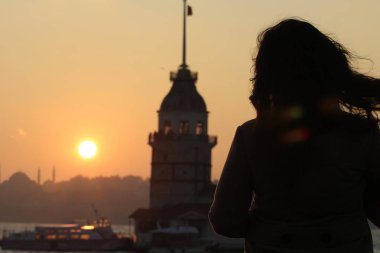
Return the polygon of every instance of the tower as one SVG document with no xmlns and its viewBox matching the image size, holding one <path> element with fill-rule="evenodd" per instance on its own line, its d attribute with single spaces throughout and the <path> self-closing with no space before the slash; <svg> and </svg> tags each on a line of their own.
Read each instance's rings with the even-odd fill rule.
<svg viewBox="0 0 380 253">
<path fill-rule="evenodd" d="M 191 71 L 186 62 L 186 17 L 192 14 L 192 10 L 187 4 L 187 0 L 183 0 L 184 4 L 183 15 L 183 42 L 182 63 L 176 71 L 170 73 L 171 89 L 164 98 L 158 111 L 158 129 L 154 132 L 149 134 L 148 143 L 152 149 L 150 189 L 150 208 L 138 208 L 129 217 L 133 219 L 138 245 L 149 248 L 154 241 L 154 232 L 164 228 L 174 232 L 181 227 L 197 231 L 198 237 L 209 240 L 215 237 L 215 234 L 210 226 L 208 219 L 208 213 L 216 186 L 211 181 L 211 150 L 217 143 L 217 137 L 208 135 L 208 113 L 206 103 L 197 90 L 196 85 L 198 78 L 197 73 Z M 214 238 L 219 243 L 220 238 Z M 183 239 L 191 241 L 194 239 Z"/>
<path fill-rule="evenodd" d="M 186 21 L 187 15 L 191 15 L 191 9 L 184 0 L 183 37 L 183 58 L 182 63 L 177 71 L 170 73 L 170 79 L 172 86 L 169 92 L 162 101 L 158 114 L 158 129 L 156 132 L 149 134 L 148 142 L 152 149 L 152 154 L 150 192 L 150 208 L 158 208 L 167 205 L 174 205 L 180 203 L 206 203 L 210 202 L 209 196 L 202 195 L 206 188 L 211 186 L 211 150 L 217 143 L 217 137 L 208 135 L 208 113 L 205 101 L 196 89 L 197 73 L 191 71 L 186 63 Z"/>
</svg>

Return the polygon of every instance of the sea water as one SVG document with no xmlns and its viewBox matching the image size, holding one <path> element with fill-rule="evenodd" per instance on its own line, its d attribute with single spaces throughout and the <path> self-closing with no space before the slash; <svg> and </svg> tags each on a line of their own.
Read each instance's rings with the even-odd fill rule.
<svg viewBox="0 0 380 253">
<path fill-rule="evenodd" d="M 0 221 L 0 236 L 2 236 L 3 231 L 12 232 L 18 232 L 28 230 L 33 230 L 36 225 L 45 225 L 47 224 L 35 223 L 1 223 Z M 374 247 L 374 252 L 376 253 L 380 253 L 380 229 L 374 228 L 374 226 L 371 226 L 372 235 L 373 239 Z M 132 226 L 126 225 L 113 225 L 113 228 L 114 232 L 119 233 L 117 232 L 129 234 L 133 233 L 134 230 Z M 0 253 L 36 253 L 32 251 L 22 251 L 2 250 L 0 248 Z M 50 252 L 53 253 L 55 252 Z"/>
</svg>

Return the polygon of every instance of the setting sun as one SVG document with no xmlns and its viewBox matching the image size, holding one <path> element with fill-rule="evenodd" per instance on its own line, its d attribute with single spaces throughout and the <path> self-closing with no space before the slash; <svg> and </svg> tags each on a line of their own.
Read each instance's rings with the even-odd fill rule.
<svg viewBox="0 0 380 253">
<path fill-rule="evenodd" d="M 97 148 L 95 143 L 89 140 L 81 142 L 81 143 L 78 148 L 78 152 L 80 156 L 86 159 L 88 159 L 92 158 L 96 155 L 97 151 Z"/>
</svg>

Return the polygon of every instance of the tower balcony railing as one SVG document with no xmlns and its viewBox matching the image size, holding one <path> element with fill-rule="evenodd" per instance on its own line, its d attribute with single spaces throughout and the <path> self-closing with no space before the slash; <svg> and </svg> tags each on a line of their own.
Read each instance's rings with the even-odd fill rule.
<svg viewBox="0 0 380 253">
<path fill-rule="evenodd" d="M 190 71 L 186 72 L 181 72 L 181 70 L 179 71 L 174 71 L 170 72 L 170 80 L 173 81 L 179 79 L 187 79 L 189 78 L 193 80 L 197 80 L 198 76 L 198 74 L 199 73 Z"/>
<path fill-rule="evenodd" d="M 148 144 L 152 144 L 158 141 L 175 141 L 179 140 L 184 141 L 202 141 L 207 142 L 214 147 L 217 143 L 217 136 L 214 136 L 203 134 L 198 135 L 194 134 L 179 134 L 171 132 L 165 134 L 164 132 L 154 132 L 149 134 L 148 139 Z"/>
</svg>

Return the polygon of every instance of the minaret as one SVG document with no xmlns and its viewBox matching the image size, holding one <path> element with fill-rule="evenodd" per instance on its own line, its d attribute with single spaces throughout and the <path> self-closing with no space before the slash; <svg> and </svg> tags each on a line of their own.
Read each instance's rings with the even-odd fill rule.
<svg viewBox="0 0 380 253">
<path fill-rule="evenodd" d="M 208 113 L 205 101 L 196 89 L 197 73 L 190 70 L 186 62 L 186 21 L 189 9 L 185 0 L 184 1 L 183 34 L 183 46 L 182 63 L 179 67 L 178 71 L 170 73 L 171 89 L 162 102 L 158 114 L 158 130 L 149 136 L 149 144 L 152 148 L 152 153 L 150 195 L 150 207 L 152 208 L 181 203 L 192 203 L 209 202 L 210 199 L 205 200 L 201 193 L 203 190 L 211 185 L 211 150 L 216 145 L 217 141 L 216 137 L 208 136 Z"/>
<path fill-rule="evenodd" d="M 52 183 L 55 183 L 56 179 L 56 171 L 55 166 L 53 166 L 52 171 Z"/>
<path fill-rule="evenodd" d="M 37 173 L 37 184 L 40 185 L 41 185 L 41 170 L 42 169 L 38 168 Z"/>
</svg>

